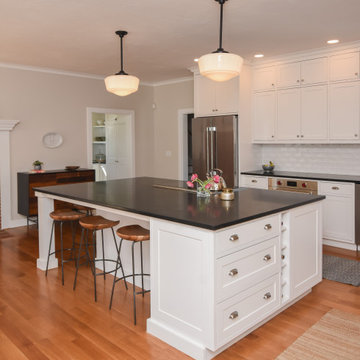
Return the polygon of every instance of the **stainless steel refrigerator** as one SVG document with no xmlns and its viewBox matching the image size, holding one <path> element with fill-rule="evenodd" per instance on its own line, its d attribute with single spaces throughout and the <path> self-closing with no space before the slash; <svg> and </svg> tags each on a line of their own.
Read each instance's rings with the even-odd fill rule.
<svg viewBox="0 0 360 360">
<path fill-rule="evenodd" d="M 198 174 L 201 179 L 205 179 L 208 172 L 212 169 L 221 169 L 225 180 L 228 187 L 236 187 L 239 185 L 238 160 L 238 120 L 237 116 L 229 116 L 201 117 L 192 119 L 192 164 L 193 172 Z"/>
</svg>

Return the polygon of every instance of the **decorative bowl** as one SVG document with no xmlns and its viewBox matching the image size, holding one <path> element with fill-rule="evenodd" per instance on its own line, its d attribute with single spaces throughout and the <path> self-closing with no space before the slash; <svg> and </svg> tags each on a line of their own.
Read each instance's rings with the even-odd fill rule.
<svg viewBox="0 0 360 360">
<path fill-rule="evenodd" d="M 273 164 L 272 166 L 268 165 L 262 165 L 262 167 L 265 173 L 266 172 L 272 172 L 275 166 Z"/>
</svg>

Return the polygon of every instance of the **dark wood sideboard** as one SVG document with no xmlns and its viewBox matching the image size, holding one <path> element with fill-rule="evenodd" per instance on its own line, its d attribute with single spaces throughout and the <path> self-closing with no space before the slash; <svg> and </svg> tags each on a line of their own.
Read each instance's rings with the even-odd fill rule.
<svg viewBox="0 0 360 360">
<path fill-rule="evenodd" d="M 41 173 L 23 172 L 17 173 L 18 191 L 18 213 L 27 217 L 28 221 L 32 219 L 36 219 L 38 214 L 37 200 L 33 188 L 36 187 L 48 186 L 66 184 L 81 182 L 88 182 L 95 181 L 95 170 L 91 169 L 79 169 L 72 171 L 63 169 L 65 170 L 49 170 Z"/>
</svg>

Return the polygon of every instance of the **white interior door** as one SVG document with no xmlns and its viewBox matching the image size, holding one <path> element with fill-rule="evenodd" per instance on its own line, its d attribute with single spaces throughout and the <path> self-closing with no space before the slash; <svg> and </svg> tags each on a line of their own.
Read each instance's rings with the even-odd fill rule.
<svg viewBox="0 0 360 360">
<path fill-rule="evenodd" d="M 105 121 L 107 150 L 106 165 L 108 174 L 106 179 L 119 179 L 132 177 L 132 165 L 131 126 L 131 119 L 129 115 L 106 114 Z"/>
</svg>

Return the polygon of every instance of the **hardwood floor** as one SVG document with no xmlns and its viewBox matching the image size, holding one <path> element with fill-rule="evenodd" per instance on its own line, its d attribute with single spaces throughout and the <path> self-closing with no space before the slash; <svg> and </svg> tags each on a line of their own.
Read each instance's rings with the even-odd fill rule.
<svg viewBox="0 0 360 360">
<path fill-rule="evenodd" d="M 31 226 L 27 232 L 26 227 L 0 231 L 0 359 L 57 359 L 61 360 L 72 359 L 136 359 L 143 360 L 154 359 L 159 360 L 186 359 L 190 358 L 156 338 L 146 333 L 146 319 L 149 315 L 149 294 L 137 297 L 138 325 L 133 326 L 131 293 L 125 291 L 124 285 L 118 282 L 112 310 L 108 309 L 112 280 L 110 275 L 105 282 L 99 276 L 98 283 L 98 303 L 93 302 L 93 284 L 90 269 L 84 266 L 80 270 L 76 291 L 72 290 L 74 275 L 74 267 L 72 263 L 65 264 L 65 285 L 61 286 L 61 271 L 57 269 L 51 270 L 47 278 L 44 272 L 36 268 L 37 248 L 37 232 L 35 226 Z M 273 359 L 285 349 L 329 310 L 335 308 L 352 313 L 360 314 L 360 288 L 324 280 L 311 293 L 294 305 L 219 355 L 216 360 L 262 360 Z M 339 251 L 325 247 L 325 252 L 356 259 L 355 253 Z"/>
</svg>

